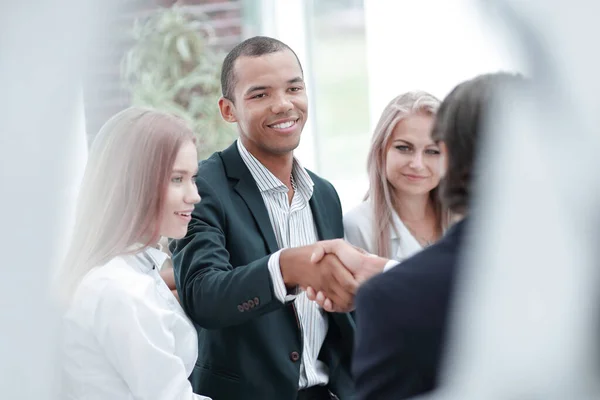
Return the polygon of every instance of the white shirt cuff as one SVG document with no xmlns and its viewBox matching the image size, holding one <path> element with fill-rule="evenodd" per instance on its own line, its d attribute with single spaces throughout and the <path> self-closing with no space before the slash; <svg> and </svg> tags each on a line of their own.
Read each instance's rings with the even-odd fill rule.
<svg viewBox="0 0 600 400">
<path fill-rule="evenodd" d="M 275 297 L 282 303 L 286 303 L 295 300 L 299 292 L 298 287 L 289 292 L 288 291 L 283 280 L 280 267 L 280 255 L 282 250 L 279 250 L 271 255 L 268 261 L 268 267 L 273 285 Z"/>
<path fill-rule="evenodd" d="M 390 260 L 384 265 L 383 272 L 385 272 L 393 268 L 399 264 L 401 262 L 394 260 Z"/>
</svg>

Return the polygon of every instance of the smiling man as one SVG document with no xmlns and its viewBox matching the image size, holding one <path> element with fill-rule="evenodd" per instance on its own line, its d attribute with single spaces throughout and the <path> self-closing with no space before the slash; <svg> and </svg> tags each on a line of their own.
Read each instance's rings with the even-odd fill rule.
<svg viewBox="0 0 600 400">
<path fill-rule="evenodd" d="M 200 163 L 197 184 L 202 201 L 195 207 L 186 238 L 175 242 L 173 249 L 177 288 L 184 308 L 196 325 L 199 342 L 199 357 L 191 379 L 195 391 L 216 399 L 279 400 L 353 398 L 353 387 L 349 372 L 354 326 L 350 315 L 342 313 L 330 314 L 308 299 L 299 287 L 317 286 L 337 303 L 350 305 L 358 283 L 334 255 L 326 256 L 318 266 L 310 262 L 316 241 L 343 237 L 342 211 L 338 195 L 330 183 L 302 167 L 293 154 L 299 143 L 308 115 L 308 102 L 302 68 L 296 54 L 284 43 L 268 37 L 253 37 L 236 46 L 224 59 L 221 82 L 223 96 L 218 103 L 224 120 L 238 125 L 239 140 L 225 150 Z"/>
</svg>

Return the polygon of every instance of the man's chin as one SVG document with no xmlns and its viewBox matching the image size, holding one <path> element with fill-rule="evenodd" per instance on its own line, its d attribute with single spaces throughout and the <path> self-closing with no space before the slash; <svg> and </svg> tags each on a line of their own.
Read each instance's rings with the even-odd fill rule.
<svg viewBox="0 0 600 400">
<path fill-rule="evenodd" d="M 271 148 L 272 152 L 282 155 L 288 154 L 293 151 L 297 149 L 300 143 L 300 138 L 298 138 L 292 142 L 284 143 L 276 147 Z"/>
</svg>

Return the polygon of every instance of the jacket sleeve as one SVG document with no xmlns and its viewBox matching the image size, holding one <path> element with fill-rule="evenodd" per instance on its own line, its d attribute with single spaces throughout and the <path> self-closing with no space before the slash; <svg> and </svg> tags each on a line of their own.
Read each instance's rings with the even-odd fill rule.
<svg viewBox="0 0 600 400">
<path fill-rule="evenodd" d="M 243 266 L 234 266 L 230 264 L 230 256 L 226 246 L 226 225 L 225 211 L 216 192 L 205 179 L 198 177 L 197 184 L 201 200 L 195 207 L 185 238 L 175 241 L 172 250 L 176 284 L 183 307 L 193 321 L 200 326 L 209 329 L 218 329 L 243 323 L 283 307 L 283 303 L 274 296 L 273 287 L 268 266 L 270 254 Z"/>
<path fill-rule="evenodd" d="M 368 281 L 359 289 L 356 300 L 357 307 L 355 313 L 356 324 L 355 349 L 353 357 L 352 370 L 359 400 L 397 400 L 410 398 L 423 392 L 429 384 L 422 373 L 423 369 L 418 358 L 414 357 L 413 351 L 424 351 L 421 342 L 429 344 L 428 337 L 420 338 L 419 330 L 422 323 L 419 313 L 419 305 L 412 302 L 412 290 L 401 282 L 395 281 L 391 284 L 387 272 Z M 422 332 L 426 337 L 428 332 L 425 328 Z"/>
</svg>

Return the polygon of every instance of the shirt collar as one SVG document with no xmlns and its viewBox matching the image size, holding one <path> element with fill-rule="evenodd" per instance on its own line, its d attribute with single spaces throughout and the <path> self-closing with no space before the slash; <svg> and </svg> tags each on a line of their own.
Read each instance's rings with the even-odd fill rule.
<svg viewBox="0 0 600 400">
<path fill-rule="evenodd" d="M 165 252 L 160 249 L 152 247 L 148 247 L 145 249 L 145 253 L 151 258 L 154 263 L 154 264 L 159 270 L 161 269 L 163 265 L 169 257 Z"/>
<path fill-rule="evenodd" d="M 139 255 L 146 256 L 145 258 L 149 259 L 149 261 L 153 263 L 156 268 L 160 270 L 165 262 L 171 257 L 162 250 L 162 244 L 157 244 L 158 247 L 145 246 L 141 243 L 137 243 L 132 245 L 127 248 L 127 251 L 133 253 L 133 255 Z"/>
<path fill-rule="evenodd" d="M 400 230 L 405 229 L 406 229 L 403 223 L 396 212 L 392 209 L 392 226 L 390 226 L 390 238 L 393 239 L 398 239 L 400 234 Z"/>
<path fill-rule="evenodd" d="M 407 234 L 414 237 L 414 236 L 399 217 L 397 213 L 392 209 L 392 221 L 393 225 L 397 228 L 397 232 L 393 227 L 390 227 L 390 239 L 396 239 L 400 238 L 399 235 Z M 448 230 L 452 225 L 450 222 L 447 226 L 442 226 L 443 231 L 442 236 L 446 234 Z"/>
<path fill-rule="evenodd" d="M 244 147 L 240 140 L 237 140 L 237 147 L 241 157 L 254 179 L 260 192 L 274 191 L 279 192 L 287 192 L 287 186 L 282 182 Z M 308 201 L 312 196 L 314 184 L 310 176 L 302 166 L 297 158 L 294 156 L 292 171 L 298 192 Z"/>
<path fill-rule="evenodd" d="M 391 224 L 389 228 L 390 235 L 390 239 L 398 239 L 403 235 L 403 231 L 407 231 L 407 229 L 402 221 L 399 217 L 395 210 L 391 209 Z M 371 211 L 372 215 L 374 215 L 375 211 L 373 200 L 371 195 L 365 200 L 369 203 L 369 207 Z"/>
</svg>

